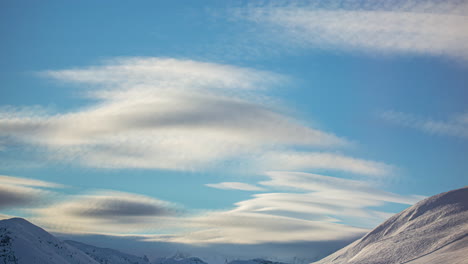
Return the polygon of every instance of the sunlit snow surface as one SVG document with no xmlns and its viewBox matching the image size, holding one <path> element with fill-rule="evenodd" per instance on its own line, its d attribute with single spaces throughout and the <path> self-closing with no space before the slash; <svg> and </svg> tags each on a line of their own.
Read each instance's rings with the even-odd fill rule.
<svg viewBox="0 0 468 264">
<path fill-rule="evenodd" d="M 430 197 L 420 202 L 389 219 L 359 240 L 314 264 L 351 264 L 355 263 L 366 264 L 419 263 L 437 263 L 464 264 L 468 263 L 468 187 Z"/>
</svg>

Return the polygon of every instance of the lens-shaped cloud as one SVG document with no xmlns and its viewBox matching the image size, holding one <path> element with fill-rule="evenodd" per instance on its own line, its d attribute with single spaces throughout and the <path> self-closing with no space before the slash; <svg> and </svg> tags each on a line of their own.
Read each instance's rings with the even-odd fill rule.
<svg viewBox="0 0 468 264">
<path fill-rule="evenodd" d="M 55 188 L 64 188 L 65 186 L 60 184 L 44 181 L 34 179 L 0 175 L 0 209 L 8 209 L 26 207 L 37 205 L 44 202 L 54 194 L 54 192 L 46 189 Z"/>
<path fill-rule="evenodd" d="M 0 116 L 0 137 L 7 137 L 20 143 L 38 146 L 46 150 L 52 160 L 80 162 L 84 166 L 111 168 L 148 168 L 182 170 L 202 169 L 216 166 L 227 160 L 248 160 L 267 151 L 298 146 L 326 148 L 348 145 L 347 141 L 330 133 L 315 129 L 284 113 L 261 91 L 277 87 L 285 82 L 285 77 L 272 73 L 226 65 L 183 60 L 152 58 L 128 58 L 112 60 L 103 65 L 77 69 L 44 72 L 42 75 L 62 81 L 78 84 L 86 84 L 82 91 L 95 100 L 90 106 L 72 112 L 51 114 L 43 113 L 39 115 L 13 108 L 7 109 Z"/>
<path fill-rule="evenodd" d="M 49 228 L 63 232 L 79 233 L 84 232 L 106 233 L 107 232 L 114 233 L 141 232 L 160 229 L 174 217 L 179 216 L 184 211 L 181 207 L 171 203 L 146 196 L 129 193 L 112 191 L 98 191 L 91 194 L 86 194 L 68 197 L 65 201 L 56 203 L 49 207 L 39 208 L 31 211 L 36 217 L 36 221 L 43 224 Z"/>
</svg>

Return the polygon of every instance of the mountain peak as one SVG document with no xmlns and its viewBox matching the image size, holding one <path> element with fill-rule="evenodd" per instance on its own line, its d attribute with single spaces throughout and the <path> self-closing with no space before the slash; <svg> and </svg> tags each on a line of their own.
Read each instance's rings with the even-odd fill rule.
<svg viewBox="0 0 468 264">
<path fill-rule="evenodd" d="M 12 223 L 24 225 L 33 226 L 35 225 L 31 223 L 23 218 L 18 217 L 14 217 L 12 218 L 0 220 L 0 223 Z"/>
<path fill-rule="evenodd" d="M 53 236 L 41 228 L 33 224 L 22 218 L 12 218 L 0 221 L 0 258 L 5 263 L 17 263 L 56 264 L 96 264 L 98 263 L 79 250 L 64 243 Z"/>
</svg>

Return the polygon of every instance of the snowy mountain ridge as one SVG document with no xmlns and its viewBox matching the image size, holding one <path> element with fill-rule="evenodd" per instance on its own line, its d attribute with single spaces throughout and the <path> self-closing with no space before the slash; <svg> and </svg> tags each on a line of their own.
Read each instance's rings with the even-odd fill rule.
<svg viewBox="0 0 468 264">
<path fill-rule="evenodd" d="M 178 253 L 171 257 L 167 257 L 159 258 L 153 261 L 152 264 L 208 264 L 205 262 L 197 257 L 191 257 L 187 255 L 179 253 Z"/>
<path fill-rule="evenodd" d="M 96 261 L 81 251 L 59 240 L 41 228 L 36 226 L 21 218 L 13 218 L 0 221 L 0 259 L 5 264 L 28 264 L 32 263 L 37 264 L 99 264 Z"/>
<path fill-rule="evenodd" d="M 125 253 L 112 249 L 106 248 L 102 248 L 70 240 L 67 240 L 64 242 L 82 251 L 89 256 L 95 260 L 99 263 L 104 264 L 150 264 L 148 258 L 144 257 L 140 257 Z"/>
<path fill-rule="evenodd" d="M 249 260 L 234 260 L 228 263 L 229 264 L 285 264 L 287 263 L 280 262 L 276 262 L 268 260 L 262 259 L 253 259 Z"/>
<path fill-rule="evenodd" d="M 400 213 L 393 216 L 360 239 L 314 264 L 378 264 L 409 263 L 413 264 L 426 263 L 451 263 L 468 264 L 468 187 L 459 189 L 433 196 L 421 201 Z"/>
</svg>

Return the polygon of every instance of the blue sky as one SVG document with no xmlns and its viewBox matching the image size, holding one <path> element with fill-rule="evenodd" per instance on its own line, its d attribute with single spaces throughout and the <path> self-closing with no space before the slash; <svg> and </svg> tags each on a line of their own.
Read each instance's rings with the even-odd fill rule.
<svg viewBox="0 0 468 264">
<path fill-rule="evenodd" d="M 466 30 L 468 4 L 464 1 L 393 1 L 386 4 L 374 1 L 270 2 L 250 3 L 246 1 L 151 1 L 125 2 L 3 1 L 0 5 L 0 58 L 0 173 L 1 215 L 26 217 L 52 231 L 64 233 L 139 234 L 139 239 L 188 245 L 202 244 L 215 247 L 220 244 L 265 245 L 284 243 L 342 241 L 359 236 L 391 215 L 430 195 L 465 186 L 467 182 L 468 99 L 468 34 Z"/>
</svg>

